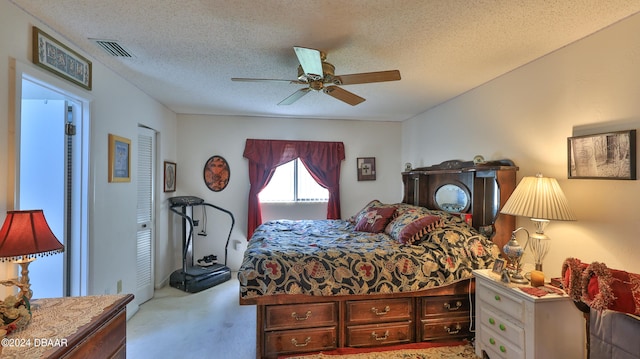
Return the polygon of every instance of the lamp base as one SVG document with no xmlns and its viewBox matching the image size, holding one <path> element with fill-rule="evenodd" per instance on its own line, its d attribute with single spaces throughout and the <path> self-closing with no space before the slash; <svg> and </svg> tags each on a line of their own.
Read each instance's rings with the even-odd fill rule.
<svg viewBox="0 0 640 359">
<path fill-rule="evenodd" d="M 517 284 L 528 284 L 529 282 L 522 274 L 518 273 L 510 273 L 509 277 L 511 282 Z"/>
<path fill-rule="evenodd" d="M 20 289 L 19 297 L 25 297 L 29 301 L 31 300 L 33 293 L 30 287 L 29 271 L 28 268 L 29 264 L 35 260 L 34 258 L 24 258 L 14 262 L 21 266 L 21 274 L 18 285 Z"/>
</svg>

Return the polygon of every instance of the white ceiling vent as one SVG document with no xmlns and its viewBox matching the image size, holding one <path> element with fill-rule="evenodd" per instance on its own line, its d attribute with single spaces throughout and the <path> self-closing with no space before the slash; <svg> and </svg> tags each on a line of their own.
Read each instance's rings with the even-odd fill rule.
<svg viewBox="0 0 640 359">
<path fill-rule="evenodd" d="M 98 45 L 110 55 L 116 57 L 125 57 L 129 58 L 136 57 L 116 41 L 112 40 L 90 39 L 90 40 Z"/>
</svg>

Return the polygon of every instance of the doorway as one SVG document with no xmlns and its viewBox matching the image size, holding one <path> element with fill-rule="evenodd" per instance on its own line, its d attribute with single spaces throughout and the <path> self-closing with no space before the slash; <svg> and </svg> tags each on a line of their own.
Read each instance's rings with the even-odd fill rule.
<svg viewBox="0 0 640 359">
<path fill-rule="evenodd" d="M 65 247 L 63 255 L 39 257 L 29 266 L 29 275 L 34 298 L 87 295 L 87 250 L 88 150 L 88 102 L 75 94 L 42 79 L 25 67 L 17 66 L 16 80 L 20 101 L 16 116 L 16 180 L 15 209 L 43 209 L 46 219 L 54 234 Z"/>
</svg>

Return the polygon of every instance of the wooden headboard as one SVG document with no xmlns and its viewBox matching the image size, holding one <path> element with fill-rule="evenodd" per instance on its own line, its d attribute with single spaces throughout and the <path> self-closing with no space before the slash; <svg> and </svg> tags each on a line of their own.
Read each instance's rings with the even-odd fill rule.
<svg viewBox="0 0 640 359">
<path fill-rule="evenodd" d="M 515 188 L 517 168 L 511 160 L 503 160 L 478 163 L 454 160 L 428 167 L 416 168 L 402 174 L 404 185 L 404 191 L 403 202 L 432 209 L 446 210 L 450 212 L 470 214 L 472 218 L 471 222 L 472 226 L 492 239 L 499 247 L 501 251 L 504 244 L 508 242 L 515 227 L 515 217 L 498 213 Z M 457 205 L 444 204 L 436 200 L 436 193 L 446 185 L 454 185 L 464 199 Z M 438 194 L 439 200 L 442 195 Z"/>
</svg>

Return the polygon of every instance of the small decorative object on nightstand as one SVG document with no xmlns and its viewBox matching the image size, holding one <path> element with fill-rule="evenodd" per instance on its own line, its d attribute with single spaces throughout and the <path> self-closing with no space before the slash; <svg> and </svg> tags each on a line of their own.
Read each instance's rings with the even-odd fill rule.
<svg viewBox="0 0 640 359">
<path fill-rule="evenodd" d="M 544 285 L 544 274 L 543 272 L 534 270 L 535 271 L 531 271 L 531 285 L 534 287 L 539 287 Z"/>
<path fill-rule="evenodd" d="M 583 316 L 567 295 L 559 295 L 552 291 L 540 297 L 528 294 L 523 289 L 545 291 L 527 286 L 502 283 L 493 276 L 490 269 L 473 271 L 476 281 L 476 355 L 482 358 L 488 357 L 492 359 L 511 358 L 536 359 L 583 359 L 585 343 L 582 333 L 584 327 Z"/>
<path fill-rule="evenodd" d="M 520 284 L 524 284 L 528 283 L 521 273 L 522 268 L 521 259 L 528 244 L 528 239 L 523 247 L 516 239 L 516 233 L 522 230 L 527 233 L 527 239 L 529 236 L 529 232 L 525 228 L 521 227 L 513 231 L 511 238 L 508 242 L 504 245 L 503 250 L 509 261 L 512 267 L 508 269 L 510 281 Z"/>
</svg>

